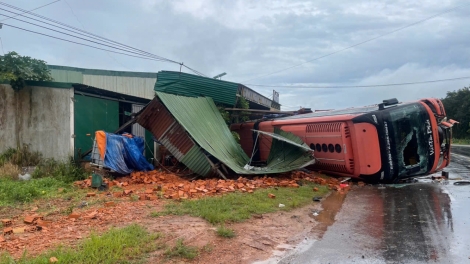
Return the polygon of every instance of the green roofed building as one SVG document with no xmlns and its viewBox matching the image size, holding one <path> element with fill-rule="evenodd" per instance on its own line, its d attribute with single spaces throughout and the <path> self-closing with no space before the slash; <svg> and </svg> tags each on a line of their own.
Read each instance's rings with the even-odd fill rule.
<svg viewBox="0 0 470 264">
<path fill-rule="evenodd" d="M 0 84 L 0 143 L 0 152 L 26 144 L 32 150 L 41 152 L 45 158 L 64 160 L 69 158 L 82 159 L 82 154 L 92 148 L 94 132 L 98 130 L 113 132 L 132 118 L 131 115 L 138 112 L 154 98 L 156 90 L 168 93 L 212 97 L 215 102 L 233 108 L 238 97 L 242 96 L 250 102 L 250 108 L 257 109 L 280 109 L 279 104 L 273 102 L 269 99 L 242 85 L 230 82 L 183 73 L 166 71 L 157 72 L 137 72 L 88 69 L 72 67 L 49 65 L 54 82 L 45 82 L 29 81 L 24 89 L 15 92 L 8 83 Z M 152 158 L 152 153 L 158 152 L 152 139 L 152 135 L 137 123 L 123 130 L 146 139 L 146 158 Z"/>
</svg>

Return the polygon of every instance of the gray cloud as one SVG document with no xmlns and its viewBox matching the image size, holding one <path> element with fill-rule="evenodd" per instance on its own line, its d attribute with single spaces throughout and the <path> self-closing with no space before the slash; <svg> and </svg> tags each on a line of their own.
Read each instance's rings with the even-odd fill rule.
<svg viewBox="0 0 470 264">
<path fill-rule="evenodd" d="M 271 1 L 264 0 L 256 1 L 176 0 L 172 1 L 156 0 L 127 1 L 121 0 L 85 1 L 67 0 L 73 10 L 63 1 L 41 9 L 37 13 L 92 32 L 168 58 L 180 61 L 210 76 L 223 72 L 229 73 L 224 79 L 240 82 L 304 62 L 387 32 L 465 3 L 457 0 L 401 1 L 291 1 L 287 0 Z M 337 54 L 279 73 L 245 82 L 256 84 L 284 85 L 297 84 L 318 86 L 335 85 L 360 85 L 408 82 L 470 76 L 470 37 L 469 19 L 470 5 L 428 21 Z M 42 59 L 52 64 L 120 70 L 141 71 L 179 70 L 179 66 L 165 63 L 138 59 L 91 49 L 46 38 L 4 27 L 0 32 L 5 51 L 14 50 L 22 54 Z M 336 89 L 296 89 L 274 88 L 281 92 L 280 99 L 282 104 L 291 109 L 301 106 L 317 109 L 336 108 L 365 105 L 379 102 L 385 98 L 396 97 L 403 101 L 429 96 L 443 97 L 447 91 L 461 88 L 468 85 L 469 81 L 461 80 L 453 82 L 384 88 Z M 5 2 L 27 9 L 42 5 L 46 0 L 11 0 Z M 265 96 L 273 93 L 271 88 L 253 87 Z M 8 23 L 37 30 L 38 29 L 9 19 Z"/>
</svg>

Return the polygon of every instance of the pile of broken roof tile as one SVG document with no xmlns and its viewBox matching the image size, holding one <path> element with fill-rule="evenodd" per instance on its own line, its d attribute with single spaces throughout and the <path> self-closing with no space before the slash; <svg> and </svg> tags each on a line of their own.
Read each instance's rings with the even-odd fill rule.
<svg viewBox="0 0 470 264">
<path fill-rule="evenodd" d="M 249 179 L 242 177 L 227 180 L 219 179 L 211 179 L 187 180 L 175 174 L 171 173 L 156 171 L 151 171 L 147 172 L 133 172 L 129 176 L 123 177 L 118 180 L 111 180 L 105 179 L 104 181 L 109 187 L 116 186 L 123 188 L 123 192 L 115 192 L 111 195 L 117 197 L 133 195 L 138 195 L 140 200 L 154 200 L 159 197 L 163 197 L 169 199 L 183 199 L 200 198 L 206 196 L 210 196 L 233 192 L 242 192 L 251 193 L 255 190 L 260 188 L 281 187 L 288 187 L 297 188 L 302 181 L 312 182 L 323 185 L 328 185 L 330 189 L 337 190 L 341 190 L 339 180 L 335 178 L 323 177 L 313 173 L 309 174 L 304 172 L 297 171 L 275 177 L 257 177 Z M 86 179 L 75 183 L 75 185 L 85 188 L 91 187 L 91 179 Z M 144 192 L 139 190 L 145 188 Z"/>
</svg>

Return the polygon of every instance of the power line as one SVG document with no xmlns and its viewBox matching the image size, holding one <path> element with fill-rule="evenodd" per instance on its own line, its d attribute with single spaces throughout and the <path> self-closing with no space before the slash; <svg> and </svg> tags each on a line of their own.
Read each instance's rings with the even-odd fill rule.
<svg viewBox="0 0 470 264">
<path fill-rule="evenodd" d="M 437 17 L 455 10 L 462 7 L 469 5 L 469 3 L 449 9 L 448 9 L 442 12 L 426 18 L 407 25 L 391 31 L 373 38 L 360 42 L 339 50 L 315 58 L 301 63 L 299 63 L 289 67 L 281 69 L 280 70 L 256 77 L 243 81 L 241 83 L 245 82 L 264 77 L 268 76 L 284 71 L 300 66 L 304 64 L 324 58 L 344 51 L 380 38 L 397 32 L 416 25 L 426 21 Z"/>
<path fill-rule="evenodd" d="M 84 26 L 80 21 L 73 10 L 73 9 L 70 5 L 66 0 L 64 0 L 64 1 L 68 7 L 69 7 L 71 12 L 75 18 L 82 27 L 83 30 L 85 30 L 85 27 Z"/>
<path fill-rule="evenodd" d="M 52 2 L 51 2 L 47 4 L 37 7 L 28 11 L 24 10 L 26 11 L 22 14 L 27 13 L 28 13 L 39 9 L 50 5 L 60 1 L 62 0 L 57 0 Z M 11 18 L 5 18 L 7 19 L 0 20 L 0 22 L 6 21 L 7 20 Z M 21 13 L 20 15 L 22 15 Z"/>
<path fill-rule="evenodd" d="M 136 56 L 120 52 L 116 52 L 106 49 L 101 48 L 56 37 L 30 30 L 10 25 L 7 25 L 15 28 L 65 41 L 98 49 L 115 53 L 133 57 L 150 59 L 178 64 L 201 76 L 205 76 L 205 75 L 194 69 L 179 62 L 172 60 L 123 44 L 74 27 L 52 19 L 42 16 L 36 14 L 11 5 L 0 2 L 0 4 L 16 10 L 22 11 L 23 14 L 19 14 L 12 11 L 0 8 L 0 9 L 16 15 L 12 17 L 10 16 L 7 17 L 26 23 L 30 24 L 73 37 L 100 45 L 101 45 L 120 50 L 138 55 Z M 90 39 L 83 38 L 60 31 L 16 18 L 13 17 L 20 16 L 20 15 L 26 18 L 58 28 L 76 34 L 83 36 Z M 24 13 L 43 19 L 50 22 L 64 26 L 65 27 L 58 26 L 47 22 L 23 15 Z M 81 24 L 75 14 L 74 13 L 76 19 Z M 97 40 L 98 42 L 89 39 Z M 0 14 L 6 16 L 8 15 Z"/>
<path fill-rule="evenodd" d="M 434 80 L 415 82 L 396 83 L 386 84 L 363 85 L 343 86 L 297 86 L 275 85 L 269 85 L 251 84 L 247 84 L 247 86 L 264 87 L 284 88 L 295 89 L 325 89 L 330 88 L 328 89 L 355 88 L 359 88 L 382 87 L 399 86 L 408 85 L 413 85 L 429 83 L 435 83 L 442 82 L 459 80 L 466 79 L 470 79 L 470 76 L 466 77 L 461 77 L 445 79 Z"/>
<path fill-rule="evenodd" d="M 71 12 L 77 21 L 81 26 L 84 31 L 85 29 L 85 27 L 78 18 L 78 17 L 73 10 L 73 9 L 69 3 L 67 2 L 69 1 L 64 0 L 64 1 L 69 8 Z M 113 56 L 108 52 L 105 53 L 113 60 L 124 68 L 128 68 L 127 69 L 129 68 L 127 67 L 120 62 Z"/>
<path fill-rule="evenodd" d="M 159 57 L 147 56 L 143 54 L 125 49 L 121 48 L 111 45 L 101 43 L 97 41 L 95 41 L 80 37 L 67 33 L 57 30 L 47 27 L 43 26 L 30 22 L 16 18 L 10 17 L 11 18 L 29 24 L 39 27 L 56 32 L 62 34 L 72 37 L 91 42 L 100 45 L 112 48 L 123 51 L 141 56 L 144 56 L 157 59 L 161 61 L 168 61 L 165 59 L 160 59 Z M 8 16 L 4 14 L 0 14 L 1 15 L 9 17 L 10 16 Z M 0 8 L 0 10 L 5 10 L 2 8 Z M 3 24 L 6 25 L 8 24 Z"/>
<path fill-rule="evenodd" d="M 201 73 L 200 72 L 193 69 L 187 66 L 182 63 L 180 65 L 184 67 L 197 74 L 198 75 L 202 76 L 207 77 L 207 76 Z"/>
<path fill-rule="evenodd" d="M 56 24 L 61 25 L 67 28 L 73 29 L 75 34 L 79 34 L 75 31 L 78 31 L 88 35 L 90 35 L 86 37 L 95 39 L 97 38 L 104 42 L 112 43 L 116 45 L 120 46 L 137 51 L 140 53 L 142 53 L 141 56 L 150 56 L 165 61 L 172 62 L 178 64 L 182 63 L 162 57 L 142 50 L 114 41 L 100 36 L 80 29 L 52 19 L 33 13 L 15 6 L 0 2 L 0 5 L 6 6 L 12 9 L 28 13 L 28 14 L 39 18 Z M 46 22 L 35 19 L 22 15 L 23 17 L 41 22 L 46 24 Z M 53 24 L 47 23 L 49 26 Z M 61 29 L 68 30 L 61 27 Z M 12 11 L 7 11 L 12 13 Z M 52 26 L 59 27 L 54 25 Z"/>
<path fill-rule="evenodd" d="M 101 41 L 99 42 L 87 39 L 76 36 L 60 31 L 43 26 L 30 22 L 17 18 L 13 16 L 9 16 L 4 14 L 0 14 L 1 15 L 26 23 L 43 28 L 59 33 L 77 38 L 91 42 L 101 45 L 124 51 L 142 56 L 148 57 L 152 57 L 163 61 L 173 62 L 173 61 L 164 58 L 156 55 L 151 56 L 140 52 L 131 51 L 126 48 L 121 48 L 115 45 L 111 42 L 112 45 L 101 43 L 100 42 L 104 42 L 106 43 L 110 43 L 109 41 L 104 41 L 99 38 L 98 38 L 91 36 L 72 30 L 46 22 L 36 19 L 28 17 L 22 16 L 24 17 L 38 22 L 58 28 L 59 28 L 66 31 L 99 41 Z M 14 12 L 1 8 L 0 9 L 1 10 L 15 14 L 19 14 L 15 12 Z M 2 4 L 1 2 L 0 5 Z"/>
<path fill-rule="evenodd" d="M 86 44 L 73 41 L 42 33 L 30 30 L 15 26 L 9 24 L 3 23 L 4 26 L 7 26 L 25 31 L 36 34 L 60 40 L 72 43 L 89 47 L 96 49 L 110 52 L 124 55 L 128 56 L 133 57 L 144 59 L 158 61 L 163 61 L 155 58 L 137 56 L 129 54 L 101 48 Z"/>
<path fill-rule="evenodd" d="M 7 25 L 15 28 L 65 41 L 98 49 L 128 56 L 134 57 L 174 63 L 179 65 L 201 76 L 205 76 L 204 74 L 182 63 L 159 56 L 133 47 L 117 42 L 86 31 L 49 18 L 42 16 L 20 8 L 1 2 L 0 5 L 6 6 L 15 10 L 21 11 L 24 13 L 20 14 L 4 9 L 0 9 L 17 15 L 13 17 L 21 15 L 25 18 L 49 25 L 76 34 L 105 43 L 100 43 L 79 37 L 60 31 L 56 30 L 19 19 L 15 19 L 17 20 L 50 30 L 97 44 L 139 55 L 136 56 L 119 52 L 111 51 L 107 49 L 100 48 L 93 46 L 52 36 L 34 31 L 10 25 Z M 58 26 L 47 22 L 23 15 L 25 13 L 29 13 L 28 14 L 53 23 L 64 26 L 62 27 Z"/>
</svg>

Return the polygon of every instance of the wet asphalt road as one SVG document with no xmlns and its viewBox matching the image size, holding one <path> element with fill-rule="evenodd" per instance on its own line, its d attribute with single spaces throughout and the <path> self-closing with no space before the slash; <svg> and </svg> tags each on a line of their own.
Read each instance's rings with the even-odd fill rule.
<svg viewBox="0 0 470 264">
<path fill-rule="evenodd" d="M 470 180 L 470 158 L 456 154 L 452 156 L 451 165 L 445 170 L 449 172 L 450 180 L 446 183 L 440 183 L 434 182 L 430 179 L 421 179 L 416 183 L 398 185 L 354 187 L 347 195 L 338 213 L 328 207 L 328 200 L 317 220 L 321 222 L 325 219 L 335 219 L 329 223 L 325 220 L 326 227 L 319 240 L 313 241 L 298 252 L 284 258 L 278 263 L 470 263 L 470 185 L 454 185 L 455 179 Z M 322 213 L 330 216 L 322 218 Z"/>
</svg>

